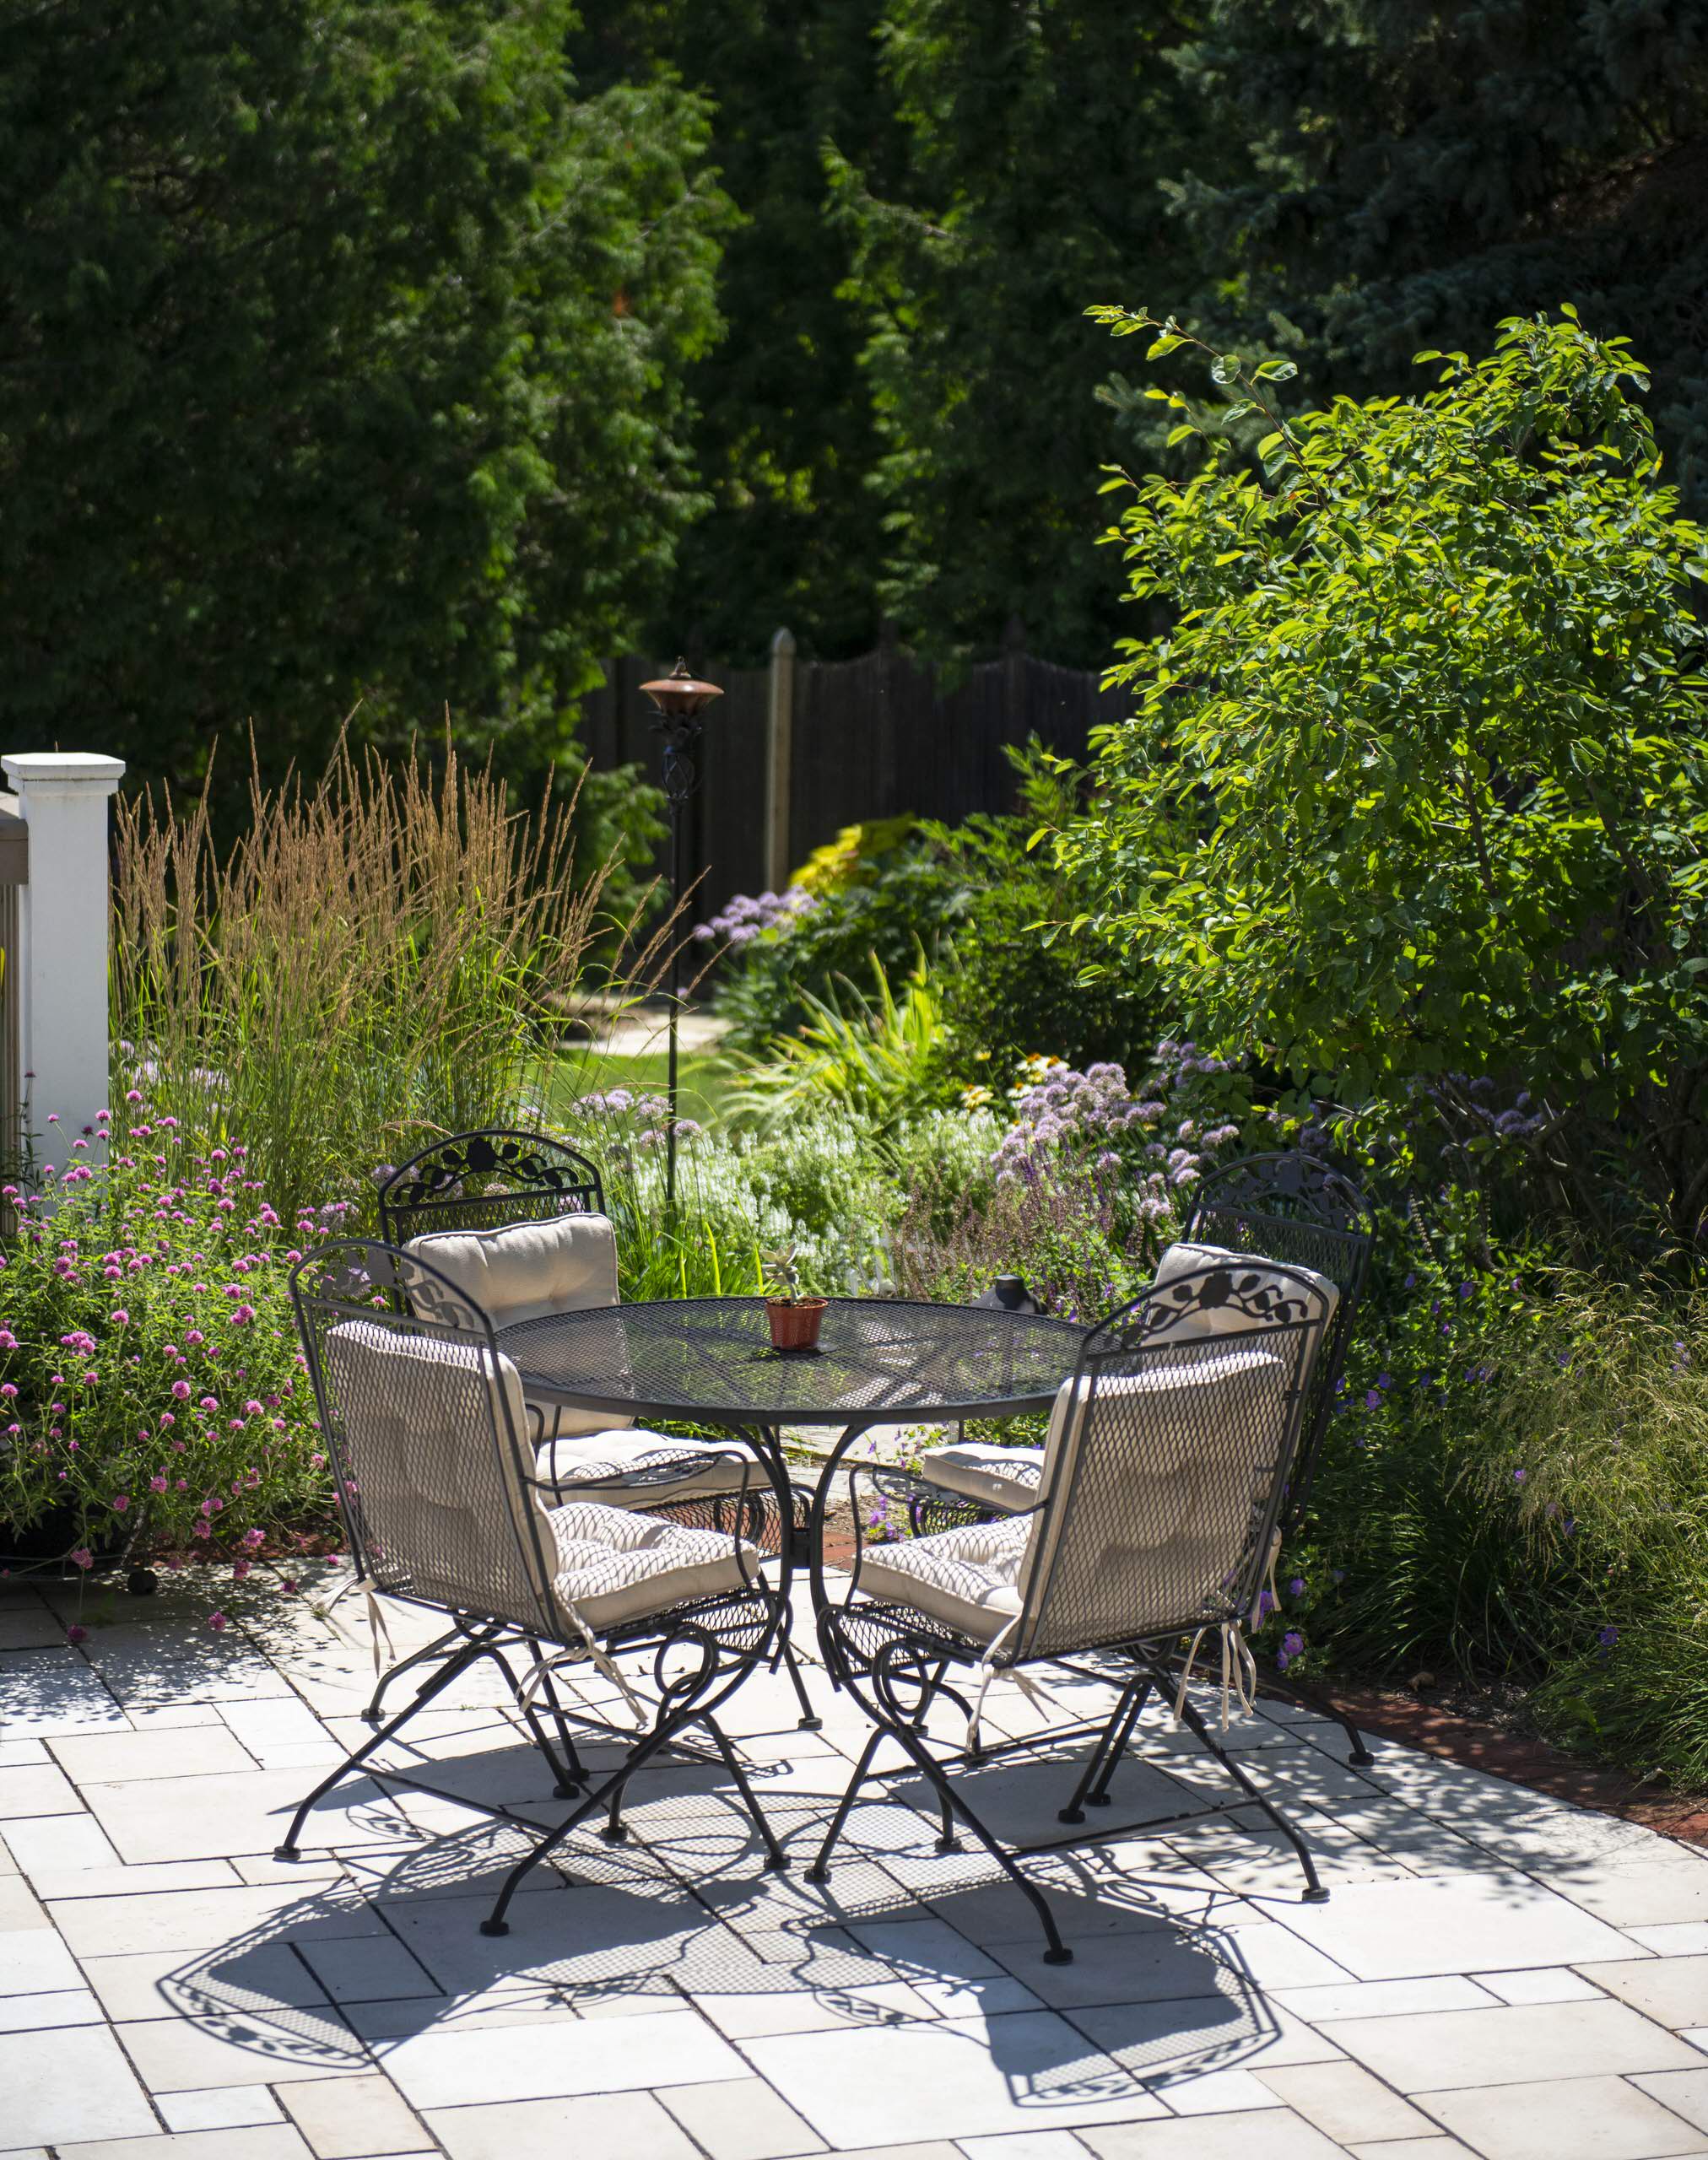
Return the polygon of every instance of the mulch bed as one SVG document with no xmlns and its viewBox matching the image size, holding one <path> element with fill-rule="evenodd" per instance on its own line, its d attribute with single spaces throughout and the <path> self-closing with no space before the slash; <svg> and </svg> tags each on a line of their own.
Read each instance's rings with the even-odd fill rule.
<svg viewBox="0 0 1708 2160">
<path fill-rule="evenodd" d="M 1314 1693 L 1370 1733 L 1398 1740 L 1430 1755 L 1481 1770 L 1554 1798 L 1635 1822 L 1683 1841 L 1708 1846 L 1708 1801 L 1591 1763 L 1533 1736 L 1507 1729 L 1503 1724 L 1401 1693 L 1338 1682 L 1315 1686 Z"/>
</svg>

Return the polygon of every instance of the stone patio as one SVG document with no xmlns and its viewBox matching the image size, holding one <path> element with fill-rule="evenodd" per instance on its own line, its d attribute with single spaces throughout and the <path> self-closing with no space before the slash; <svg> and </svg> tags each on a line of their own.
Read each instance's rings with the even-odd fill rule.
<svg viewBox="0 0 1708 2160">
<path fill-rule="evenodd" d="M 815 1670 L 825 1730 L 800 1733 L 785 1684 L 764 1677 L 737 1696 L 730 1716 L 795 1868 L 769 1875 L 721 1777 L 685 1764 L 637 1786 L 631 1844 L 578 1841 L 517 1897 L 507 1939 L 483 1938 L 475 1925 L 517 1833 L 439 1801 L 354 1780 L 311 1819 L 297 1867 L 270 1858 L 289 1807 L 358 1737 L 372 1664 L 354 1599 L 328 1624 L 303 1599 L 224 1597 L 232 1627 L 208 1631 L 209 1595 L 181 1585 L 149 1602 L 93 1594 L 77 1646 L 63 1633 L 76 1595 L 13 1587 L 0 1604 L 0 2153 L 95 2159 L 337 2160 L 439 2154 L 461 2160 L 776 2160 L 824 2153 L 905 2160 L 1630 2160 L 1708 2153 L 1708 1861 L 1658 1835 L 1378 1741 L 1373 1768 L 1352 1768 L 1338 1729 L 1273 1709 L 1235 1728 L 1252 1774 L 1296 1809 L 1333 1894 L 1326 1907 L 1300 1904 L 1297 1866 L 1275 1840 L 1218 1824 L 1040 1862 L 1077 1957 L 1051 1968 L 1025 1903 L 981 1860 L 940 1856 L 905 1778 L 857 1812 L 828 1891 L 801 1873 L 866 1728 Z M 556 1820 L 543 1767 L 507 1720 L 495 1677 L 470 1682 L 409 1730 L 448 1783 Z M 1009 1831 L 1053 1824 L 1062 1768 L 1031 1760 L 979 1774 L 992 1815 Z M 1116 1788 L 1116 1806 L 1144 1812 L 1167 1774 L 1211 1790 L 1202 1757 L 1159 1717 Z M 1017 1734 L 1036 1713 L 999 1687 L 991 1722 Z M 1063 1702 L 1088 1714 L 1099 1691 L 1076 1682 Z M 399 1645 L 423 1631 L 398 1613 Z"/>
</svg>

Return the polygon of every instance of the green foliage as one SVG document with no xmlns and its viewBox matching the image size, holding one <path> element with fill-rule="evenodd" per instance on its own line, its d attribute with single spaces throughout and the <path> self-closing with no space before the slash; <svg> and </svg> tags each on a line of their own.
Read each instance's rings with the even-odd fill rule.
<svg viewBox="0 0 1708 2160">
<path fill-rule="evenodd" d="M 776 628 L 787 623 L 808 653 L 838 657 L 868 651 L 879 628 L 873 574 L 883 551 L 883 504 L 868 483 L 878 446 L 861 368 L 861 315 L 846 286 L 853 240 L 824 215 L 824 141 L 852 139 L 878 159 L 894 127 L 875 75 L 878 0 L 603 0 L 586 8 L 569 46 L 577 76 L 591 85 L 678 81 L 690 84 L 714 114 L 711 152 L 720 184 L 740 208 L 717 267 L 716 301 L 728 333 L 691 364 L 685 381 L 695 408 L 693 459 L 710 504 L 679 543 L 668 597 L 655 614 L 657 649 L 675 649 L 685 624 L 694 626 L 706 650 L 732 663 L 761 664 Z"/>
<path fill-rule="evenodd" d="M 1159 189 L 1188 156 L 1206 173 L 1219 172 L 1224 143 L 1168 58 L 1183 33 L 1172 13 L 1060 0 L 994 12 L 972 0 L 888 0 L 880 27 L 883 83 L 893 105 L 900 146 L 838 138 L 828 159 L 833 210 L 855 242 L 848 290 L 867 326 L 862 361 L 884 450 L 873 478 L 886 516 L 878 591 L 905 635 L 933 654 L 994 646 L 1018 608 L 1035 647 L 1066 661 L 1092 661 L 1105 646 L 1118 619 L 1092 547 L 1096 467 L 1131 440 L 1130 417 L 1098 394 L 1102 361 L 1069 319 L 1099 289 L 1194 289 L 1203 275 L 1162 208 Z"/>
<path fill-rule="evenodd" d="M 776 1036 L 797 1032 L 813 1011 L 839 995 L 839 986 L 868 980 L 874 964 L 889 978 L 904 975 L 919 948 L 934 958 L 963 914 L 966 897 L 962 882 L 929 848 L 916 843 L 868 862 L 868 877 L 824 893 L 812 906 L 766 910 L 770 926 L 733 945 L 720 963 L 715 988 L 715 1011 L 731 1024 L 730 1047 L 753 1056 L 763 1052 Z M 711 926 L 724 934 L 746 927 L 733 919 L 740 903 L 734 903 Z"/>
<path fill-rule="evenodd" d="M 1702 196 L 1708 139 L 1708 27 L 1696 0 L 1506 0 L 1500 8 L 1323 0 L 1308 8 L 1241 0 L 1220 8 L 1176 56 L 1192 94 L 1216 113 L 1226 137 L 1250 148 L 1246 171 L 1219 179 L 1195 163 L 1170 192 L 1195 257 L 1218 270 L 1205 306 L 1230 345 L 1281 339 L 1316 399 L 1399 390 L 1418 343 L 1483 346 L 1502 316 L 1545 310 L 1566 292 L 1596 329 L 1623 329 L 1656 364 L 1652 412 L 1686 502 L 1699 516 L 1708 502 L 1708 326 L 1700 300 L 1708 279 L 1708 241 L 1689 208 Z"/>
<path fill-rule="evenodd" d="M 287 1284 L 295 1251 L 338 1227 L 338 1208 L 284 1221 L 268 1202 L 241 1143 L 206 1152 L 133 1092 L 111 1131 L 64 1137 L 65 1160 L 44 1168 L 41 1193 L 15 1196 L 19 1223 L 0 1272 L 0 1517 L 15 1530 L 57 1531 L 81 1566 L 97 1552 L 133 1543 L 141 1551 L 198 1547 L 237 1560 L 241 1574 L 272 1532 L 324 1516 L 330 1496 L 312 1398 L 303 1374 Z"/>
<path fill-rule="evenodd" d="M 509 771 L 529 771 L 569 744 L 572 707 L 668 572 L 675 537 L 699 503 L 684 463 L 684 369 L 717 331 L 711 284 L 728 207 L 702 168 L 707 122 L 702 102 L 662 80 L 578 100 L 560 54 L 575 19 L 564 0 L 213 0 L 188 9 L 147 0 L 67 0 L 4 10 L 5 68 L 0 73 L 0 568 L 13 747 L 50 746 L 91 727 L 141 775 L 198 782 L 215 735 L 254 723 L 270 777 L 293 756 L 317 770 L 352 706 L 360 735 L 394 748 L 451 705 L 465 744 L 493 747 Z"/>
<path fill-rule="evenodd" d="M 509 1122 L 555 1045 L 562 1007 L 606 975 L 595 963 L 602 919 L 600 872 L 577 877 L 569 811 L 549 807 L 536 820 L 513 811 L 504 784 L 449 757 L 439 772 L 412 762 L 395 770 L 340 754 L 314 788 L 253 789 L 250 829 L 229 852 L 214 841 L 204 802 L 181 813 L 147 798 L 121 803 L 116 855 L 112 1008 L 120 1068 L 204 1147 L 244 1137 L 268 1191 L 288 1217 L 326 1201 L 371 1198 L 371 1173 L 382 1158 L 403 1161 L 430 1135 Z"/>
<path fill-rule="evenodd" d="M 849 980 L 823 997 L 805 994 L 808 1018 L 797 1034 L 776 1037 L 770 1061 L 753 1066 L 745 1094 L 732 1099 L 731 1110 L 772 1124 L 806 1110 L 820 1115 L 839 1110 L 880 1131 L 893 1128 L 900 1119 L 943 1101 L 953 1090 L 935 976 L 922 952 L 916 950 L 916 963 L 899 998 L 881 965 L 872 964 L 870 996 Z"/>
<path fill-rule="evenodd" d="M 1422 1076 L 1501 1073 L 1543 1099 L 1536 1131 L 1596 1220 L 1602 1219 L 1589 1169 L 1611 1154 L 1640 1180 L 1677 1239 L 1695 1239 L 1708 1202 L 1708 1135 L 1699 1099 L 1708 1071 L 1708 803 L 1701 629 L 1693 609 L 1705 540 L 1658 482 L 1652 431 L 1633 397 L 1646 378 L 1621 342 L 1592 338 L 1568 314 L 1561 322 L 1509 321 L 1489 359 L 1447 356 L 1434 392 L 1280 418 L 1265 386 L 1284 367 L 1213 355 L 1215 377 L 1272 422 L 1257 474 L 1219 440 L 1188 483 L 1141 482 L 1117 528 L 1133 599 L 1168 608 L 1172 625 L 1154 639 L 1127 640 L 1112 677 L 1134 693 L 1135 716 L 1101 741 L 1097 801 L 1061 843 L 1064 863 L 1097 886 L 1099 933 L 1165 980 L 1192 1025 L 1224 1050 L 1257 1053 L 1299 1083 L 1350 1103 L 1394 1099 Z M 1152 358 L 1197 343 L 1169 321 L 1100 310 L 1118 335 L 1154 332 Z"/>
<path fill-rule="evenodd" d="M 1708 1779 L 1708 1695 L 1699 1677 L 1708 1602 L 1700 1436 L 1707 1395 L 1708 1315 L 1700 1299 L 1665 1287 L 1623 1283 L 1554 1263 L 1543 1250 L 1489 1254 L 1472 1208 L 1461 1201 L 1430 1237 L 1437 1253 L 1399 1279 L 1378 1277 L 1354 1339 L 1348 1376 L 1303 1536 L 1283 1558 L 1281 1610 L 1264 1633 L 1267 1649 L 1297 1630 L 1307 1659 L 1407 1682 L 1419 1673 L 1517 1685 L 1545 1731 L 1642 1774 L 1658 1774 L 1691 1790 Z M 1392 1223 L 1383 1247 L 1389 1258 L 1405 1250 L 1403 1226 Z"/>
</svg>

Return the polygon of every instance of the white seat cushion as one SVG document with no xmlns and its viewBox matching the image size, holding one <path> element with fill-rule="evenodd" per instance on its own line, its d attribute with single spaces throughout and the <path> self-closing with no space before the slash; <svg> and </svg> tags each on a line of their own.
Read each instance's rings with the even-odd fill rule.
<svg viewBox="0 0 1708 2160">
<path fill-rule="evenodd" d="M 983 1506 L 1008 1510 L 1030 1509 L 1037 1501 L 1044 1461 L 1042 1447 L 1010 1447 L 974 1442 L 959 1442 L 927 1449 L 919 1459 L 920 1474 L 932 1483 Z"/>
<path fill-rule="evenodd" d="M 721 1533 L 586 1500 L 551 1509 L 547 1515 L 555 1547 L 554 1593 L 594 1633 L 686 1603 L 743 1590 L 757 1574 L 758 1557 L 754 1548 Z"/>
<path fill-rule="evenodd" d="M 764 1498 L 771 1490 L 768 1478 L 751 1452 L 739 1444 L 676 1439 L 642 1428 L 624 1428 L 549 1441 L 536 1454 L 536 1475 L 565 1490 L 602 1483 L 638 1470 L 657 1468 L 716 1450 L 717 1461 L 686 1479 L 666 1486 L 649 1485 L 623 1492 L 602 1491 L 597 1497 L 604 1504 L 622 1508 L 646 1507 L 735 1493 L 741 1491 L 745 1472 L 749 1493 Z"/>
<path fill-rule="evenodd" d="M 495 1330 L 555 1314 L 613 1306 L 619 1303 L 617 1245 L 613 1226 L 605 1215 L 579 1213 L 484 1230 L 430 1233 L 412 1239 L 404 1249 L 445 1274 L 489 1319 Z M 613 1411 L 573 1409 L 530 1396 L 527 1407 L 539 1417 L 538 1432 L 559 1439 L 598 1434 L 633 1423 Z M 433 1282 L 424 1277 L 410 1289 L 412 1302 L 425 1316 L 433 1317 Z"/>
<path fill-rule="evenodd" d="M 1020 1612 L 1019 1573 L 1033 1528 L 1030 1520 L 960 1526 L 941 1533 L 862 1548 L 856 1577 L 856 1589 L 873 1598 L 900 1603 L 923 1613 L 975 1641 L 988 1642 Z"/>
</svg>

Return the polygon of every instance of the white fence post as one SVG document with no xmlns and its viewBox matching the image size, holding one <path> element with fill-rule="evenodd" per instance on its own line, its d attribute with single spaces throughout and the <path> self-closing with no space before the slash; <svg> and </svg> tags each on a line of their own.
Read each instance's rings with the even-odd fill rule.
<svg viewBox="0 0 1708 2160">
<path fill-rule="evenodd" d="M 29 878 L 21 893 L 19 953 L 7 955 L 7 967 L 18 966 L 20 1046 L 26 1100 L 24 1126 L 38 1158 L 66 1168 L 70 1143 L 109 1102 L 108 953 L 110 890 L 107 805 L 126 770 L 122 760 L 94 753 L 46 753 L 6 755 L 0 762 L 17 791 L 20 813 L 29 826 Z M 47 1126 L 49 1113 L 57 1113 L 58 1126 Z"/>
<path fill-rule="evenodd" d="M 797 644 L 787 628 L 778 629 L 771 643 L 768 688 L 766 742 L 765 882 L 769 889 L 780 893 L 789 874 L 793 688 Z"/>
</svg>

